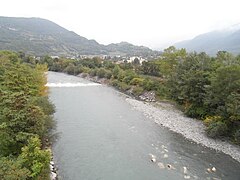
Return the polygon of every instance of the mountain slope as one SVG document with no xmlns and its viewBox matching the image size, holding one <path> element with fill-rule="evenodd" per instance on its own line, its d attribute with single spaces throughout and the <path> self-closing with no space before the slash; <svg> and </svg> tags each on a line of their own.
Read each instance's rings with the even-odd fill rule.
<svg viewBox="0 0 240 180">
<path fill-rule="evenodd" d="M 228 51 L 234 54 L 240 54 L 240 25 L 238 24 L 222 30 L 216 31 L 214 31 L 200 35 L 196 37 L 191 40 L 184 41 L 174 44 L 178 48 L 185 48 L 189 51 L 194 51 L 201 52 L 203 51 L 211 55 L 215 55 L 218 51 Z"/>
<path fill-rule="evenodd" d="M 98 43 L 94 40 L 89 40 L 85 38 L 54 23 L 48 20 L 43 19 L 39 18 L 24 18 L 4 17 L 0 17 L 0 49 L 4 49 L 17 51 L 21 51 L 25 52 L 29 54 L 40 55 L 61 55 L 65 56 L 70 55 L 85 55 L 92 54 L 90 55 L 107 54 L 105 55 L 111 54 L 125 55 L 127 54 L 132 55 L 136 55 L 155 54 L 151 49 L 127 44 L 119 46 L 120 45 L 116 44 L 116 48 L 112 48 L 111 45 L 107 46 L 102 45 Z"/>
</svg>

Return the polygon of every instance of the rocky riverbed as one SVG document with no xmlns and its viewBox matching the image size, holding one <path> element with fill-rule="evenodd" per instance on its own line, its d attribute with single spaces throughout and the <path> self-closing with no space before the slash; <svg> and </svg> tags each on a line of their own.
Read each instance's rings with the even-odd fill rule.
<svg viewBox="0 0 240 180">
<path fill-rule="evenodd" d="M 240 163 L 240 147 L 221 140 L 218 140 L 207 137 L 204 129 L 205 127 L 201 121 L 194 119 L 186 117 L 181 111 L 177 110 L 174 106 L 167 103 L 158 102 L 154 103 L 148 103 L 136 100 L 131 98 L 127 98 L 126 101 L 130 104 L 137 110 L 142 112 L 147 117 L 154 120 L 158 124 L 167 128 L 170 130 L 183 135 L 184 137 L 197 143 L 224 153 L 229 155 Z"/>
</svg>

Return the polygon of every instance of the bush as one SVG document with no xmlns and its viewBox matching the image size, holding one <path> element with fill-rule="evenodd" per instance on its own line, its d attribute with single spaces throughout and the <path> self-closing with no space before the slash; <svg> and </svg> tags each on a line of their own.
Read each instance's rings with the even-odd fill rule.
<svg viewBox="0 0 240 180">
<path fill-rule="evenodd" d="M 97 69 L 91 69 L 89 73 L 90 76 L 93 77 L 97 75 Z"/>
<path fill-rule="evenodd" d="M 153 88 L 154 90 L 157 89 L 156 93 L 158 97 L 165 98 L 167 98 L 169 95 L 169 91 L 168 87 L 163 84 L 156 84 L 155 82 L 155 86 Z"/>
<path fill-rule="evenodd" d="M 90 72 L 90 68 L 86 67 L 83 67 L 83 66 L 79 68 L 79 72 L 82 73 L 89 73 Z"/>
<path fill-rule="evenodd" d="M 105 78 L 110 79 L 111 79 L 112 75 L 112 72 L 110 70 L 106 70 L 105 77 Z"/>
<path fill-rule="evenodd" d="M 144 79 L 140 78 L 133 78 L 130 82 L 131 85 L 142 85 L 144 81 Z"/>
<path fill-rule="evenodd" d="M 223 136 L 227 134 L 228 128 L 226 124 L 227 123 L 225 123 L 221 121 L 216 121 L 218 122 L 214 122 L 210 123 L 206 130 L 208 136 L 214 138 Z"/>
<path fill-rule="evenodd" d="M 118 87 L 118 80 L 112 80 L 110 83 L 111 86 Z"/>
<path fill-rule="evenodd" d="M 142 87 L 141 87 L 135 86 L 137 87 L 134 87 L 132 92 L 133 92 L 134 95 L 138 96 L 142 94 L 144 90 Z"/>
<path fill-rule="evenodd" d="M 143 84 L 143 88 L 147 91 L 155 90 L 158 88 L 156 88 L 158 84 L 158 83 L 155 82 L 155 84 L 152 80 L 148 79 L 144 79 L 143 83 L 141 84 Z"/>
<path fill-rule="evenodd" d="M 25 180 L 29 179 L 30 173 L 30 171 L 22 166 L 21 162 L 19 160 L 15 159 L 14 159 L 3 157 L 4 158 L 0 158 L 0 179 L 5 180 L 19 180 L 17 179 Z"/>
<path fill-rule="evenodd" d="M 207 127 L 211 124 L 222 120 L 222 117 L 220 116 L 207 116 L 204 120 L 205 127 L 206 125 Z"/>
<path fill-rule="evenodd" d="M 197 105 L 192 104 L 188 107 L 186 107 L 185 112 L 186 115 L 193 118 L 204 118 L 207 114 L 207 112 L 205 108 Z"/>
<path fill-rule="evenodd" d="M 119 82 L 118 84 L 118 88 L 123 91 L 126 91 L 130 89 L 132 87 L 123 82 Z"/>
<path fill-rule="evenodd" d="M 104 78 L 106 73 L 106 70 L 102 68 L 100 68 L 99 70 L 98 68 L 97 75 L 99 78 Z"/>
</svg>

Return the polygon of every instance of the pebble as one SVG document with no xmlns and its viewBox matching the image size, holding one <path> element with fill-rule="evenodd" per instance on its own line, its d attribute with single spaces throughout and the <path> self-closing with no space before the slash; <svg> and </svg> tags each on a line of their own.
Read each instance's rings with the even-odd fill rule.
<svg viewBox="0 0 240 180">
<path fill-rule="evenodd" d="M 208 167 L 207 172 L 211 173 L 212 172 L 210 168 L 209 169 Z"/>
<path fill-rule="evenodd" d="M 170 164 L 167 164 L 167 166 L 169 170 L 172 169 L 177 169 L 175 167 Z"/>
<path fill-rule="evenodd" d="M 192 178 L 188 175 L 184 175 L 184 179 L 189 179 Z"/>
<path fill-rule="evenodd" d="M 166 154 L 165 153 L 163 157 L 165 158 L 168 158 L 168 155 Z"/>
<path fill-rule="evenodd" d="M 157 161 L 155 160 L 157 159 L 153 158 L 150 160 L 155 163 Z"/>
<path fill-rule="evenodd" d="M 216 168 L 214 167 L 213 166 L 211 170 L 213 171 L 211 172 L 216 172 Z"/>
<path fill-rule="evenodd" d="M 166 149 L 163 150 L 166 152 L 168 152 L 168 150 Z"/>
<path fill-rule="evenodd" d="M 187 174 L 187 169 L 184 165 L 183 170 L 184 174 Z"/>
<path fill-rule="evenodd" d="M 57 174 L 53 172 L 51 172 L 50 178 L 51 180 L 55 180 L 57 178 Z"/>
</svg>

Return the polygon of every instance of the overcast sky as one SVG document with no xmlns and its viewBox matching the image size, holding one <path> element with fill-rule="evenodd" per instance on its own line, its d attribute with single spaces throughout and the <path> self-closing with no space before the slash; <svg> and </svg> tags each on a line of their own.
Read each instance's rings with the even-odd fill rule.
<svg viewBox="0 0 240 180">
<path fill-rule="evenodd" d="M 76 33 L 89 39 L 94 39 L 100 43 L 104 44 L 115 43 L 125 41 L 138 45 L 144 45 L 155 49 L 159 49 L 174 44 L 175 42 L 191 38 L 199 34 L 234 24 L 240 23 L 240 14 L 239 10 L 240 4 L 240 0 L 1 0 L 1 7 L 0 16 L 28 17 L 39 17 L 48 19 Z"/>
</svg>

